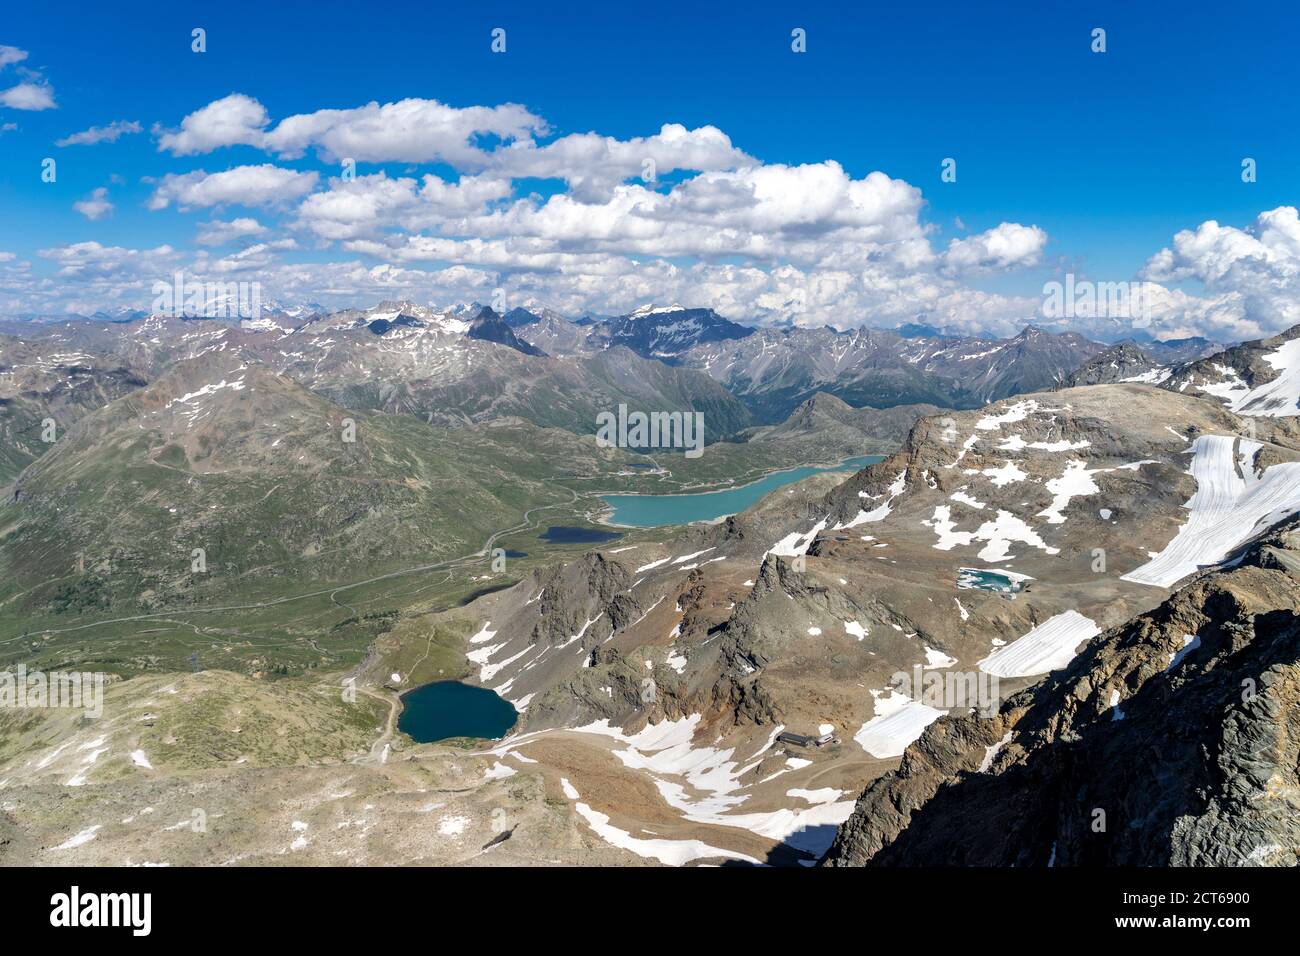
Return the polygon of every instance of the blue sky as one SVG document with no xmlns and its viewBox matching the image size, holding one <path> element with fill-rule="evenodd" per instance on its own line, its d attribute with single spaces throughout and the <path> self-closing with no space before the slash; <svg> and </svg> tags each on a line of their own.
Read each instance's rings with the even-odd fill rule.
<svg viewBox="0 0 1300 956">
<path fill-rule="evenodd" d="M 1297 16 L 1284 4 L 1200 11 L 1163 3 L 1037 3 L 896 5 L 736 4 L 709 11 L 701 4 L 477 4 L 227 3 L 199 13 L 178 4 L 15 6 L 6 11 L 0 42 L 28 55 L 0 72 L 0 91 L 23 81 L 51 90 L 56 109 L 1 109 L 0 152 L 0 250 L 13 256 L 0 306 L 53 301 L 53 290 L 23 287 L 57 267 L 42 251 L 88 241 L 128 251 L 169 247 L 178 257 L 196 250 L 197 223 L 255 217 L 261 242 L 280 241 L 275 263 L 384 262 L 373 246 L 411 235 L 477 235 L 463 225 L 375 223 L 371 234 L 332 240 L 305 231 L 292 203 L 147 208 L 160 176 L 266 164 L 319 175 L 322 190 L 340 166 L 314 145 L 288 158 L 240 143 L 184 155 L 161 150 L 155 129 L 175 130 L 186 116 L 235 92 L 259 102 L 273 125 L 285 117 L 418 98 L 460 108 L 517 103 L 546 124 L 537 144 L 588 131 L 621 141 L 655 135 L 665 123 L 720 129 L 735 150 L 766 166 L 838 163 L 851 181 L 879 171 L 920 191 L 916 218 L 936 256 L 951 243 L 1013 222 L 1044 231 L 1042 247 L 1012 263 L 978 263 L 964 275 L 936 260 L 922 267 L 965 289 L 1008 298 L 1005 321 L 1063 269 L 1096 279 L 1131 280 L 1179 233 L 1211 220 L 1258 240 L 1260 213 L 1292 205 L 1297 161 Z M 684 270 L 705 257 L 717 265 L 850 271 L 889 258 L 894 272 L 916 267 L 916 255 L 875 250 L 854 262 L 777 251 L 772 257 L 668 243 L 663 252 L 604 244 L 601 254 L 655 258 Z M 1193 295 L 1234 293 L 1248 299 L 1277 276 L 1258 276 L 1258 262 L 1229 264 L 1241 275 L 1230 289 L 1217 266 L 1172 247 L 1178 262 L 1162 282 Z M 458 178 L 476 172 L 431 156 L 425 160 L 360 162 L 357 176 Z M 537 203 L 567 188 L 560 179 L 519 175 L 490 209 L 536 194 Z M 858 294 L 845 324 L 891 324 L 903 307 Z M 70 134 L 122 121 L 141 123 L 142 131 L 90 146 L 54 146 Z M 1290 314 L 1258 302 L 1216 322 L 1266 332 Z M 537 277 L 519 288 L 533 298 L 550 289 L 571 306 L 591 282 L 554 286 Z M 92 219 L 73 207 L 101 187 L 113 209 Z M 528 234 L 567 252 L 587 252 L 581 237 Z M 90 280 L 75 298 L 121 295 L 125 289 Z M 670 293 L 708 294 L 712 281 L 693 284 L 665 280 Z M 781 222 L 783 241 L 805 227 L 832 241 L 828 226 Z M 1183 309 L 1178 328 L 1209 328 L 1204 308 L 1191 319 Z M 453 260 L 422 258 L 401 267 L 437 271 Z M 806 29 L 808 53 L 792 54 L 790 30 Z M 191 53 L 191 28 L 207 30 L 207 53 Z M 1258 161 L 1258 182 L 1241 182 L 1242 157 Z M 940 161 L 957 159 L 957 182 L 940 182 Z M 492 54 L 490 31 L 505 28 L 507 53 Z M 39 179 L 45 156 L 59 163 L 56 183 Z M 1106 53 L 1090 51 L 1092 28 L 1106 29 Z M 661 192 L 698 170 L 663 173 Z M 972 312 L 970 323 L 1003 321 L 987 309 Z M 779 308 L 742 317 L 774 321 Z M 11 278 L 17 261 L 31 263 L 23 278 Z"/>
</svg>

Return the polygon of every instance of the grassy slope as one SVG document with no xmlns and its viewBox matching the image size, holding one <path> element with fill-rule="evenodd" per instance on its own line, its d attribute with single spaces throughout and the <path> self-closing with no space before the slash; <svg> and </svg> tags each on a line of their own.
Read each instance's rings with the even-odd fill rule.
<svg viewBox="0 0 1300 956">
<path fill-rule="evenodd" d="M 849 428 L 815 427 L 709 447 L 701 459 L 656 456 L 672 475 L 640 475 L 626 465 L 640 456 L 597 448 L 592 438 L 512 420 L 453 430 L 434 428 L 412 417 L 346 410 L 275 375 L 241 391 L 219 393 L 223 402 L 208 418 L 184 429 L 159 417 L 175 396 L 193 390 L 193 374 L 180 384 L 161 380 L 89 417 L 21 477 L 21 500 L 0 505 L 0 665 L 21 660 L 47 667 L 76 665 L 125 674 L 199 666 L 288 675 L 355 663 L 375 638 L 394 628 L 415 628 L 426 612 L 458 605 L 482 589 L 507 585 L 538 566 L 575 557 L 588 545 L 556 546 L 537 538 L 549 524 L 589 524 L 602 507 L 592 495 L 601 491 L 668 492 L 750 479 L 772 469 L 888 449 L 889 444 Z M 469 557 L 504 528 L 494 545 L 528 553 L 497 572 L 487 556 Z M 450 655 L 433 655 L 444 672 L 459 664 L 458 639 L 437 639 Z M 357 420 L 357 443 L 345 446 L 336 439 L 343 416 Z M 190 573 L 190 554 L 204 547 L 208 571 Z M 637 532 L 629 541 L 666 536 L 664 530 Z M 223 365 L 209 377 L 229 375 Z"/>
</svg>

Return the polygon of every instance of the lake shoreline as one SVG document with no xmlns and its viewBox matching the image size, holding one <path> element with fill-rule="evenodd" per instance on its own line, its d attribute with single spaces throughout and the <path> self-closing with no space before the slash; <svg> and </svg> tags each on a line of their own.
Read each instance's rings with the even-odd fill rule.
<svg viewBox="0 0 1300 956">
<path fill-rule="evenodd" d="M 621 497 L 651 497 L 692 496 L 723 493 L 741 490 L 776 475 L 807 468 L 815 469 L 823 473 L 837 470 L 842 465 L 861 458 L 879 458 L 884 461 L 889 455 L 874 454 L 856 455 L 829 462 L 818 462 L 789 466 L 762 473 L 742 484 L 732 484 L 716 486 L 701 486 L 708 490 L 695 491 L 690 490 L 691 486 L 683 486 L 682 490 L 666 492 L 621 491 L 615 490 L 587 492 L 596 497 L 612 496 Z"/>
<path fill-rule="evenodd" d="M 883 460 L 889 456 L 876 454 L 872 455 L 851 456 L 829 464 L 810 464 L 776 469 L 743 484 L 718 487 L 699 492 L 677 491 L 656 494 L 644 492 L 593 492 L 603 503 L 600 515 L 593 519 L 596 523 L 606 527 L 630 530 L 693 525 L 716 525 L 748 508 L 779 488 L 796 483 L 814 475 L 840 472 L 850 474 Z M 701 503 L 713 496 L 730 494 L 740 496 L 736 509 L 720 514 L 651 523 L 631 523 L 615 520 L 619 512 L 619 503 L 634 499 L 649 503 L 661 502 L 665 504 Z M 765 483 L 772 485 L 750 499 L 744 492 Z M 776 480 L 783 476 L 790 476 L 785 480 Z"/>
</svg>

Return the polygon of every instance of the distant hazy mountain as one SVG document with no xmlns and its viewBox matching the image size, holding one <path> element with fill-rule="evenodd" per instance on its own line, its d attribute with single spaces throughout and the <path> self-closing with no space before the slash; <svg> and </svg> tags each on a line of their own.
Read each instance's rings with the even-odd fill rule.
<svg viewBox="0 0 1300 956">
<path fill-rule="evenodd" d="M 490 308 L 457 315 L 405 303 L 385 303 L 370 311 L 337 313 L 306 325 L 287 336 L 244 342 L 285 374 L 349 407 L 363 407 L 414 415 L 432 423 L 452 424 L 512 417 L 582 433 L 594 432 L 597 414 L 623 404 L 644 410 L 693 410 L 705 412 L 710 435 L 718 438 L 751 424 L 749 412 L 722 387 L 700 372 L 673 368 L 618 347 L 590 355 L 552 357 L 521 339 Z M 377 343 L 371 327 L 378 315 L 390 323 L 398 314 L 414 320 L 414 324 L 388 327 Z"/>
<path fill-rule="evenodd" d="M 1222 350 L 1225 346 L 1200 336 L 1187 337 L 1175 339 L 1156 339 L 1140 330 L 1127 340 L 1135 343 L 1148 354 L 1164 363 L 1184 362 L 1210 355 Z"/>
<path fill-rule="evenodd" d="M 602 346 L 598 341 L 592 342 L 593 331 L 599 326 L 592 324 L 581 324 L 569 321 L 560 316 L 554 314 L 543 317 L 536 317 L 529 323 L 515 327 L 517 335 L 551 355 L 565 355 L 586 354 L 600 350 Z"/>
<path fill-rule="evenodd" d="M 1054 333 L 1032 326 L 1007 339 L 937 335 L 934 328 L 913 323 L 894 331 L 862 328 L 842 333 L 830 328 L 751 328 L 728 320 L 712 310 L 649 305 L 623 316 L 573 322 L 539 304 L 516 308 L 504 315 L 478 303 L 445 309 L 403 301 L 387 301 L 368 308 L 325 312 L 313 304 L 277 305 L 256 321 L 189 321 L 157 315 L 120 323 L 78 318 L 21 326 L 52 346 L 110 356 L 147 379 L 182 361 L 216 350 L 246 349 L 273 367 L 342 404 L 416 415 L 430 422 L 454 424 L 506 416 L 582 432 L 593 427 L 595 414 L 623 403 L 648 409 L 709 410 L 711 436 L 723 437 L 756 424 L 777 424 L 818 393 L 835 396 L 851 406 L 880 408 L 920 404 L 954 408 L 977 407 L 1006 396 L 1082 382 L 1157 381 L 1181 360 L 1199 357 L 1209 344 L 1199 339 L 1106 346 L 1074 333 Z M 1223 377 L 1211 364 L 1198 373 L 1211 387 Z"/>
<path fill-rule="evenodd" d="M 517 328 L 541 321 L 550 320 L 556 320 L 565 321 L 564 316 L 549 308 L 538 306 L 532 306 L 527 308 L 521 307 L 516 307 L 504 313 L 502 317 L 505 322 L 513 328 Z"/>
<path fill-rule="evenodd" d="M 674 305 L 663 307 L 646 305 L 627 315 L 615 318 L 593 327 L 591 339 L 605 347 L 624 346 L 645 357 L 674 362 L 688 350 L 701 344 L 746 338 L 754 333 L 754 329 L 723 318 L 711 309 L 687 309 Z"/>
<path fill-rule="evenodd" d="M 41 340 L 30 342 L 8 335 L 0 335 L 0 484 L 5 484 L 32 460 L 49 450 L 46 433 L 59 440 L 77 420 L 107 403 L 146 384 L 145 374 L 117 356 L 93 351 L 67 348 L 59 341 Z M 52 423 L 52 432 L 47 432 L 47 423 Z"/>
<path fill-rule="evenodd" d="M 1067 382 L 1068 386 L 1106 384 L 1127 381 L 1150 381 L 1159 376 L 1150 374 L 1159 367 L 1157 361 L 1132 343 L 1124 342 L 1111 346 L 1091 359 L 1072 373 Z"/>
<path fill-rule="evenodd" d="M 42 348 L 85 351 L 110 356 L 147 379 L 155 378 L 175 363 L 217 352 L 244 350 L 292 379 L 346 406 L 414 415 L 433 424 L 455 425 L 513 417 L 582 434 L 593 433 L 597 414 L 627 403 L 630 409 L 704 411 L 710 441 L 752 425 L 751 413 L 721 385 L 699 371 L 672 367 L 620 347 L 584 354 L 553 357 L 522 339 L 491 309 L 444 311 L 404 301 L 387 301 L 371 307 L 316 315 L 300 322 L 269 319 L 260 323 L 190 321 L 155 315 L 126 325 L 76 320 L 38 327 Z"/>
<path fill-rule="evenodd" d="M 905 338 L 897 332 L 864 328 L 842 333 L 829 329 L 761 329 L 746 338 L 698 345 L 680 356 L 679 364 L 704 371 L 727 386 L 763 421 L 778 421 L 812 394 L 821 391 L 836 395 L 852 405 L 882 407 L 903 404 L 927 403 L 947 407 L 976 407 L 1005 396 L 1060 385 L 1073 370 L 1106 347 L 1073 333 L 1053 334 L 1030 326 L 1012 339 L 998 340 L 975 338 Z"/>
<path fill-rule="evenodd" d="M 900 325 L 896 330 L 901 337 L 908 338 L 936 338 L 943 337 L 944 333 L 936 327 L 927 324 L 911 322 Z"/>
</svg>

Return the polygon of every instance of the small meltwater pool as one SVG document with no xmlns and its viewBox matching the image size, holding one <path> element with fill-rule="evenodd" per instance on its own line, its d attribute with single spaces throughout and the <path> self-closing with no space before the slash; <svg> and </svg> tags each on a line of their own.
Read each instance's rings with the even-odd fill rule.
<svg viewBox="0 0 1300 956">
<path fill-rule="evenodd" d="M 978 589 L 1013 595 L 1020 592 L 1025 586 L 1025 582 L 1032 580 L 1030 576 L 1013 572 L 994 569 L 966 568 L 958 568 L 957 587 L 961 589 Z"/>
</svg>

